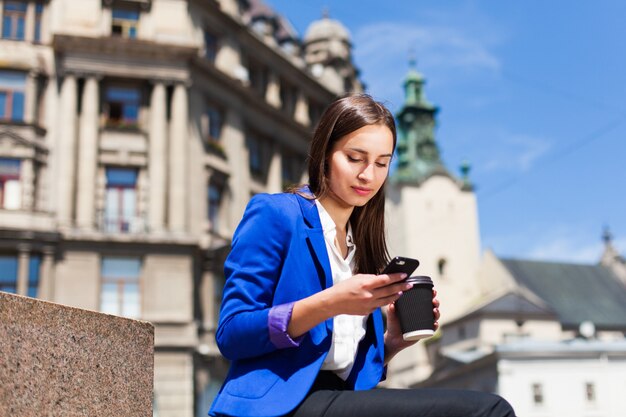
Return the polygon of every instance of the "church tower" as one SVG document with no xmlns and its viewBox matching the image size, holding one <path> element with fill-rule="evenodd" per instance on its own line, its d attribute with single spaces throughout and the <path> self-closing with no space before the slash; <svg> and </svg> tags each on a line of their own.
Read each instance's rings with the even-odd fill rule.
<svg viewBox="0 0 626 417">
<path fill-rule="evenodd" d="M 441 304 L 442 315 L 441 322 L 445 322 L 461 315 L 475 302 L 478 292 L 474 283 L 480 258 L 480 244 L 476 198 L 468 177 L 469 167 L 466 163 L 461 169 L 461 179 L 448 171 L 441 158 L 441 152 L 435 137 L 437 107 L 427 100 L 424 91 L 425 79 L 415 68 L 413 60 L 404 82 L 405 98 L 403 105 L 396 115 L 398 127 L 397 166 L 389 178 L 386 207 L 390 255 L 414 257 L 421 262 L 415 274 L 432 276 Z M 423 343 L 399 353 L 392 363 L 390 386 L 409 386 L 427 377 L 431 370 Z"/>
<path fill-rule="evenodd" d="M 418 273 L 433 276 L 441 301 L 446 301 L 446 318 L 462 313 L 471 301 L 466 299 L 473 291 L 472 281 L 480 256 L 480 243 L 476 200 L 472 185 L 468 178 L 469 165 L 461 167 L 462 177 L 458 178 L 448 171 L 442 160 L 439 146 L 435 138 L 436 116 L 439 109 L 428 101 L 424 92 L 425 79 L 415 68 L 415 64 L 412 60 L 410 69 L 404 82 L 405 100 L 396 116 L 398 124 L 397 168 L 391 175 L 387 189 L 388 194 L 389 232 L 392 254 L 416 257 L 421 263 Z"/>
</svg>

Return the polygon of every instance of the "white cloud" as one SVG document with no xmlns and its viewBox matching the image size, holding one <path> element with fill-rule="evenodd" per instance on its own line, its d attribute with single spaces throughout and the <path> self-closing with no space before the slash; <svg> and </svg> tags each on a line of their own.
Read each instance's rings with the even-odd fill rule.
<svg viewBox="0 0 626 417">
<path fill-rule="evenodd" d="M 560 261 L 582 263 L 598 263 L 604 250 L 604 244 L 599 238 L 594 241 L 589 241 L 573 235 L 565 235 L 557 236 L 543 242 L 539 242 L 526 253 L 524 257 L 531 259 L 553 261 Z M 614 247 L 618 250 L 626 248 L 626 238 L 618 239 L 613 242 Z"/>
<path fill-rule="evenodd" d="M 595 264 L 599 262 L 605 249 L 601 236 L 601 230 L 596 230 L 597 223 L 587 224 L 579 223 L 575 228 L 571 224 L 559 223 L 555 220 L 551 225 L 532 223 L 527 224 L 520 230 L 515 227 L 507 233 L 483 236 L 483 247 L 492 249 L 499 257 L 544 261 Z M 619 253 L 626 255 L 626 237 L 621 237 L 613 240 L 612 245 Z"/>
<path fill-rule="evenodd" d="M 603 246 L 599 239 L 595 242 L 583 242 L 567 237 L 561 236 L 545 242 L 540 242 L 529 250 L 525 257 L 530 259 L 554 261 L 562 261 L 582 263 L 595 263 L 599 260 L 603 250 Z"/>
<path fill-rule="evenodd" d="M 525 172 L 529 171 L 537 160 L 551 149 L 551 142 L 543 138 L 522 134 L 506 134 L 504 135 L 496 135 L 488 141 L 494 145 L 489 148 L 489 155 L 490 159 L 481 163 L 481 165 L 487 172 L 492 171 L 503 170 Z"/>
<path fill-rule="evenodd" d="M 433 72 L 452 69 L 456 71 L 463 70 L 481 70 L 498 71 L 501 66 L 500 60 L 488 49 L 485 43 L 475 38 L 469 33 L 463 33 L 460 29 L 456 28 L 435 25 L 411 24 L 403 24 L 391 22 L 381 22 L 359 28 L 354 35 L 355 53 L 358 60 L 365 66 L 369 68 L 378 68 L 395 65 L 400 57 L 408 57 L 409 50 L 413 50 L 418 60 L 419 66 Z"/>
</svg>

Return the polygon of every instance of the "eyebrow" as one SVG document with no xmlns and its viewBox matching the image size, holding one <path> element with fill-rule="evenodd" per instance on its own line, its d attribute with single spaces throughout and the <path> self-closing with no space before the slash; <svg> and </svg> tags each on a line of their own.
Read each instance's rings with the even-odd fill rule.
<svg viewBox="0 0 626 417">
<path fill-rule="evenodd" d="M 369 152 L 359 148 L 348 148 L 348 150 L 354 151 L 360 153 L 360 154 L 369 155 Z M 387 157 L 391 158 L 392 156 L 392 154 L 381 154 L 383 155 L 379 155 L 378 158 L 383 157 Z"/>
</svg>

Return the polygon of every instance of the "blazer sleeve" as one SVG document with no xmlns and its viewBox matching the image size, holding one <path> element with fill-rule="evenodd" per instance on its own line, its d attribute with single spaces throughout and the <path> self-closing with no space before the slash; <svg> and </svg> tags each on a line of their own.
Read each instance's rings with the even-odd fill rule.
<svg viewBox="0 0 626 417">
<path fill-rule="evenodd" d="M 218 327 L 216 333 L 216 341 L 222 355 L 230 360 L 236 360 L 260 356 L 279 349 L 271 340 L 268 319 L 269 312 L 272 306 L 276 285 L 281 273 L 282 267 L 293 231 L 292 222 L 288 213 L 287 201 L 280 202 L 278 197 L 260 193 L 252 198 L 234 235 L 231 251 L 225 262 L 224 269 L 226 277 Z"/>
</svg>

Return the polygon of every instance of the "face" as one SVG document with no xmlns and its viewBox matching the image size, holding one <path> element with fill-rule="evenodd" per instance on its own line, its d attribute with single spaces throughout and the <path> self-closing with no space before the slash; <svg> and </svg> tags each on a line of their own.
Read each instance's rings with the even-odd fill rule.
<svg viewBox="0 0 626 417">
<path fill-rule="evenodd" d="M 387 177 L 393 150 L 393 138 L 392 133 L 386 125 L 367 125 L 343 137 L 334 144 L 330 154 L 328 179 L 330 192 L 328 196 L 342 207 L 351 208 L 364 205 L 379 191 Z"/>
</svg>

